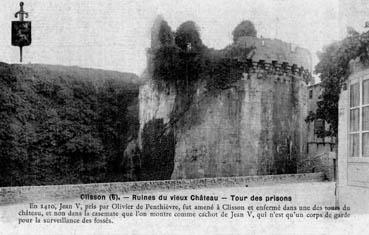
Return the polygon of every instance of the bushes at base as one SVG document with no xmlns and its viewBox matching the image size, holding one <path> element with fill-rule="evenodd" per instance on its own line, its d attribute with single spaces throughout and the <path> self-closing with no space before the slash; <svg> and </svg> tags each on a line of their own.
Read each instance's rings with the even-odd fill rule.
<svg viewBox="0 0 369 235">
<path fill-rule="evenodd" d="M 124 181 L 124 168 L 121 164 L 124 150 L 129 138 L 136 137 L 138 130 L 138 110 L 131 111 L 133 106 L 137 106 L 138 86 L 124 81 L 123 72 L 120 79 L 109 79 L 110 71 L 105 71 L 105 76 L 98 80 L 101 84 L 97 85 L 90 76 L 88 81 L 73 74 L 74 68 L 64 67 L 62 72 L 36 65 L 30 68 L 24 66 L 0 64 L 0 129 L 0 186 L 64 184 L 118 181 Z M 83 74 L 91 71 L 82 70 Z"/>
</svg>

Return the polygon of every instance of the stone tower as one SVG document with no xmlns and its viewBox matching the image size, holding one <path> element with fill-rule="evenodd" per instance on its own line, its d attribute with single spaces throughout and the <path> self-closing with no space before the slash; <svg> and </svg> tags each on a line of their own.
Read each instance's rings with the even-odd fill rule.
<svg viewBox="0 0 369 235">
<path fill-rule="evenodd" d="M 254 48 L 252 58 L 245 60 L 235 57 L 228 65 L 242 67 L 244 71 L 237 81 L 233 81 L 230 87 L 210 94 L 204 81 L 197 81 L 193 105 L 181 118 L 181 122 L 174 128 L 166 129 L 171 120 L 171 114 L 180 95 L 172 85 L 164 85 L 164 89 L 158 89 L 152 78 L 152 73 L 149 68 L 145 73 L 146 83 L 140 89 L 139 101 L 140 109 L 140 126 L 139 143 L 142 153 L 143 171 L 153 171 L 141 179 L 169 179 L 238 176 L 291 173 L 297 173 L 297 161 L 304 156 L 306 149 L 306 124 L 304 120 L 307 115 L 307 82 L 311 76 L 311 54 L 306 50 L 280 40 L 251 37 L 243 37 L 227 48 L 239 50 L 246 47 Z M 152 54 L 149 48 L 148 53 L 148 68 L 152 62 Z"/>
</svg>

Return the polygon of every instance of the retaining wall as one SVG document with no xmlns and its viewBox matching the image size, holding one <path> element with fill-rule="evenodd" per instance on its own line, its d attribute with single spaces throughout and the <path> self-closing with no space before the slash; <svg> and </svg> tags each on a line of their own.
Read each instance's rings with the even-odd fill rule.
<svg viewBox="0 0 369 235">
<path fill-rule="evenodd" d="M 155 181 L 148 181 L 126 182 L 88 184 L 68 185 L 29 186 L 13 187 L 4 187 L 0 188 L 0 204 L 18 203 L 32 201 L 56 200 L 72 198 L 79 198 L 81 194 L 108 194 L 112 193 L 121 195 L 139 191 L 160 191 L 167 190 L 190 189 L 212 188 L 235 187 L 249 187 L 262 186 L 291 183 L 316 182 L 323 181 L 324 177 L 323 173 L 307 173 L 305 174 L 291 174 L 271 175 L 255 176 L 233 177 L 210 178 L 190 179 Z"/>
</svg>

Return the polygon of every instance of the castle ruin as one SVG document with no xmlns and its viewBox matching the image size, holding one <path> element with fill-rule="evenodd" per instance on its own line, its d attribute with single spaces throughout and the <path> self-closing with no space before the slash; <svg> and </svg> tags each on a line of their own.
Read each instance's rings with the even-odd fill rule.
<svg viewBox="0 0 369 235">
<path fill-rule="evenodd" d="M 207 81 L 200 80 L 196 81 L 191 104 L 173 123 L 173 111 L 183 97 L 184 92 L 179 92 L 175 85 L 163 82 L 160 88 L 153 78 L 152 65 L 154 47 L 158 47 L 158 26 L 154 26 L 152 38 L 152 45 L 148 52 L 148 68 L 145 73 L 146 84 L 140 88 L 139 101 L 139 109 L 140 127 L 138 143 L 141 153 L 141 172 L 146 172 L 140 180 L 241 176 L 274 174 L 297 173 L 297 162 L 306 155 L 307 125 L 305 121 L 307 114 L 307 84 L 311 76 L 311 55 L 307 50 L 277 39 L 270 39 L 248 36 L 242 37 L 225 49 L 240 50 L 247 48 L 252 48 L 252 55 L 247 58 L 242 58 L 236 55 L 227 60 L 228 69 L 242 71 L 236 80 L 230 80 L 229 85 L 215 92 L 211 92 Z"/>
</svg>

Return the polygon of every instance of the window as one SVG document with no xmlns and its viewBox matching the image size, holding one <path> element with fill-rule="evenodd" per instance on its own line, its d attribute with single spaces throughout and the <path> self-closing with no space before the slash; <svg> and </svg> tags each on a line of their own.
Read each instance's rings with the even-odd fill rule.
<svg viewBox="0 0 369 235">
<path fill-rule="evenodd" d="M 314 134 L 319 135 L 324 135 L 325 129 L 325 121 L 322 119 L 318 119 L 314 121 Z"/>
<path fill-rule="evenodd" d="M 349 157 L 369 157 L 369 79 L 355 81 L 350 84 L 350 109 L 349 134 Z"/>
<path fill-rule="evenodd" d="M 309 90 L 309 99 L 312 99 L 313 95 L 313 90 Z"/>
</svg>

